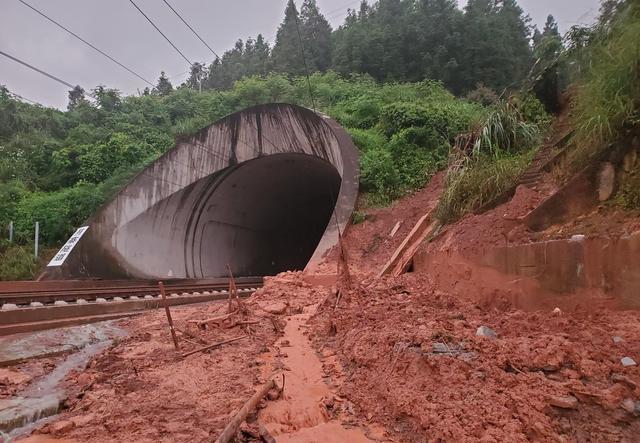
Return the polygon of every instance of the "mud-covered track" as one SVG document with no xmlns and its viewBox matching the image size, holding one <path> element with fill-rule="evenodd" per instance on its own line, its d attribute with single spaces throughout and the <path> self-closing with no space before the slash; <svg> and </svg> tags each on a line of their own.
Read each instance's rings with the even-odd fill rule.
<svg viewBox="0 0 640 443">
<path fill-rule="evenodd" d="M 156 296 L 159 292 L 157 281 L 108 281 L 98 280 L 96 281 L 70 281 L 16 282 L 0 282 L 0 304 L 28 305 L 32 303 L 52 304 L 58 301 L 62 301 L 72 303 L 80 299 L 87 301 L 94 301 L 98 299 L 110 300 L 118 297 L 123 298 L 151 296 Z M 216 279 L 196 280 L 188 279 L 170 280 L 164 282 L 167 294 L 200 293 L 207 291 L 220 291 L 228 288 L 230 282 L 225 277 Z M 236 279 L 236 284 L 239 289 L 255 289 L 261 286 L 263 281 L 262 277 L 245 277 Z"/>
<path fill-rule="evenodd" d="M 224 278 L 208 280 L 175 280 L 164 282 L 166 296 L 166 300 L 162 300 L 157 282 L 147 281 L 65 281 L 33 282 L 0 282 L 0 336 L 114 319 L 137 314 L 149 309 L 156 309 L 165 305 L 174 306 L 224 300 L 229 297 L 229 280 Z M 239 297 L 246 297 L 262 286 L 263 280 L 260 276 L 235 279 Z"/>
</svg>

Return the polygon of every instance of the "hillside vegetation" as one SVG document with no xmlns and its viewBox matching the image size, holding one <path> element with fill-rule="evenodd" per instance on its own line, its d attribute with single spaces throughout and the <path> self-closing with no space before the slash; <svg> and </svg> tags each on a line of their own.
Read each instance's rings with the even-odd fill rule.
<svg viewBox="0 0 640 443">
<path fill-rule="evenodd" d="M 638 121 L 640 26 L 638 0 L 604 2 L 600 20 L 594 27 L 574 27 L 563 39 L 551 15 L 542 31 L 537 30 L 514 0 L 470 0 L 463 11 L 451 0 L 382 0 L 350 12 L 343 25 L 333 31 L 313 0 L 304 0 L 300 11 L 289 1 L 273 47 L 261 37 L 241 41 L 210 64 L 194 63 L 189 79 L 176 88 L 162 72 L 156 87 L 135 96 L 124 96 L 117 90 L 99 85 L 88 94 L 79 86 L 70 91 L 68 109 L 63 111 L 25 103 L 7 89 L 0 86 L 0 226 L 14 220 L 16 243 L 26 245 L 32 241 L 34 222 L 39 221 L 44 245 L 57 246 L 130 178 L 172 146 L 177 135 L 192 134 L 225 115 L 252 105 L 271 102 L 288 102 L 317 109 L 335 118 L 347 129 L 361 152 L 361 185 L 365 205 L 383 205 L 421 186 L 437 171 L 449 166 L 445 192 L 436 212 L 441 223 L 451 223 L 509 188 L 530 162 L 550 122 L 550 114 L 561 109 L 560 93 L 573 83 L 577 134 L 571 148 L 575 167 L 607 147 Z M 12 260 L 27 271 L 7 273 L 12 276 L 30 274 L 33 263 L 20 257 Z M 2 246 L 0 254 L 18 256 L 12 247 Z M 307 79 L 304 62 L 312 72 Z"/>
</svg>

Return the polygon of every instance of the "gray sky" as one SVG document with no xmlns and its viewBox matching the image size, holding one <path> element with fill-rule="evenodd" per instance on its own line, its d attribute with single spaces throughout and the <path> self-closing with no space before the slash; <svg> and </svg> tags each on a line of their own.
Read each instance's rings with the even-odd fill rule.
<svg viewBox="0 0 640 443">
<path fill-rule="evenodd" d="M 154 84 L 161 70 L 165 71 L 175 85 L 181 83 L 187 76 L 188 65 L 135 9 L 128 0 L 24 0 L 40 10 L 132 69 Z M 15 56 L 72 84 L 79 84 L 87 89 L 103 84 L 129 94 L 145 88 L 146 84 L 52 24 L 16 0 L 0 0 L 0 50 Z M 220 55 L 238 39 L 261 33 L 272 43 L 278 25 L 282 19 L 286 0 L 170 0 L 173 6 Z M 16 93 L 45 105 L 66 108 L 68 89 L 62 85 L 0 56 L 0 82 Z M 167 7 L 161 0 L 135 0 L 138 5 L 191 61 L 211 62 L 214 57 Z M 599 0 L 519 0 L 520 5 L 541 28 L 550 12 L 556 17 L 562 32 L 577 23 L 590 23 L 597 14 Z M 348 7 L 356 8 L 360 0 L 318 0 L 319 7 L 335 28 L 342 23 Z M 458 0 L 462 6 L 467 0 Z"/>
</svg>

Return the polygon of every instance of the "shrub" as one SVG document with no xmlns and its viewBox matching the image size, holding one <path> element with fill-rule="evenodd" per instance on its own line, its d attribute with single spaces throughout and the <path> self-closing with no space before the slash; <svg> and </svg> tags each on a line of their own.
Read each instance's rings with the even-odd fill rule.
<svg viewBox="0 0 640 443">
<path fill-rule="evenodd" d="M 33 278 L 38 268 L 38 264 L 31 248 L 26 248 L 10 244 L 4 241 L 0 243 L 0 280 L 25 280 Z"/>
<path fill-rule="evenodd" d="M 345 126 L 354 128 L 367 129 L 372 128 L 378 121 L 381 109 L 381 101 L 373 93 L 373 96 L 361 96 L 344 101 L 333 107 L 331 112 L 339 122 Z"/>
<path fill-rule="evenodd" d="M 351 137 L 354 143 L 362 153 L 367 151 L 385 146 L 388 143 L 383 134 L 374 129 L 368 129 L 348 128 L 347 131 Z"/>
<path fill-rule="evenodd" d="M 487 107 L 491 106 L 495 104 L 499 101 L 499 96 L 495 91 L 490 88 L 483 85 L 484 84 L 479 84 L 475 89 L 471 91 L 467 94 L 466 99 L 472 102 L 477 103 L 483 106 Z"/>
<path fill-rule="evenodd" d="M 519 177 L 532 160 L 535 150 L 530 151 L 516 156 L 508 156 L 500 158 L 482 157 L 471 158 L 467 157 L 461 158 L 457 167 L 451 169 L 447 177 L 444 191 L 435 210 L 435 215 L 439 222 L 443 224 L 454 222 L 467 213 L 476 209 L 489 202 L 514 185 Z"/>
<path fill-rule="evenodd" d="M 586 51 L 588 64 L 582 79 L 578 83 L 573 118 L 577 130 L 572 145 L 575 149 L 572 162 L 576 171 L 605 149 L 623 134 L 626 128 L 638 124 L 640 120 L 640 47 L 640 4 L 636 1 L 629 1 L 621 5 L 612 17 L 592 39 Z"/>
<path fill-rule="evenodd" d="M 640 209 L 640 168 L 637 168 L 625 177 L 616 195 L 615 200 L 616 203 L 624 208 L 629 210 Z"/>
<path fill-rule="evenodd" d="M 476 105 L 460 102 L 452 102 L 423 105 L 412 103 L 399 103 L 388 105 L 382 108 L 380 119 L 380 127 L 388 137 L 410 127 L 422 127 L 433 131 L 443 138 L 452 142 L 456 136 L 467 129 L 472 121 L 480 115 L 480 111 Z"/>
<path fill-rule="evenodd" d="M 392 137 L 389 147 L 395 166 L 398 171 L 400 186 L 404 189 L 415 189 L 423 186 L 430 177 L 439 169 L 446 165 L 449 146 L 447 141 L 438 136 L 433 130 L 425 128 L 409 128 L 401 131 Z"/>
<path fill-rule="evenodd" d="M 87 184 L 80 184 L 73 187 L 50 193 L 35 192 L 24 197 L 18 204 L 15 227 L 16 239 L 25 243 L 31 241 L 33 237 L 34 227 L 36 220 L 40 223 L 41 240 L 43 244 L 54 244 L 62 242 L 93 213 L 104 200 L 103 196 L 95 186 Z"/>
<path fill-rule="evenodd" d="M 456 146 L 460 152 L 473 156 L 489 156 L 499 157 L 505 154 L 514 154 L 529 150 L 540 141 L 543 131 L 543 125 L 525 120 L 523 115 L 511 100 L 498 104 L 484 119 L 475 125 L 471 132 L 460 137 L 456 141 Z"/>
<path fill-rule="evenodd" d="M 374 193 L 389 199 L 395 198 L 398 194 L 398 186 L 400 182 L 399 174 L 394 163 L 390 152 L 383 148 L 376 148 L 365 152 L 361 158 L 361 172 L 360 179 L 363 191 Z"/>
</svg>

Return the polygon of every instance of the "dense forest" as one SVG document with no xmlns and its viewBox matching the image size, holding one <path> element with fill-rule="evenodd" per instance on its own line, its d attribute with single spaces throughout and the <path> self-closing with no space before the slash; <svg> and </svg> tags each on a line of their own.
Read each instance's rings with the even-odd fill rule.
<svg viewBox="0 0 640 443">
<path fill-rule="evenodd" d="M 638 65 L 640 38 L 637 0 L 605 0 L 599 21 L 592 27 L 575 27 L 562 37 L 552 16 L 541 31 L 536 28 L 514 0 L 470 0 L 462 11 L 454 0 L 383 0 L 349 11 L 343 25 L 333 31 L 313 0 L 304 0 L 299 11 L 292 0 L 288 2 L 273 47 L 261 36 L 241 41 L 212 63 L 194 63 L 188 80 L 175 87 L 162 72 L 155 87 L 136 96 L 124 96 L 117 90 L 101 85 L 88 92 L 78 86 L 69 92 L 68 110 L 63 111 L 25 103 L 5 87 L 0 87 L 0 226 L 14 221 L 16 243 L 26 245 L 33 240 L 33 223 L 40 222 L 43 243 L 54 247 L 60 244 L 82 221 L 138 171 L 174 145 L 175 136 L 193 133 L 224 115 L 260 102 L 289 102 L 315 108 L 337 119 L 348 130 L 361 151 L 361 184 L 365 204 L 384 204 L 423 185 L 434 172 L 456 162 L 440 214 L 443 223 L 454 220 L 507 187 L 531 159 L 553 114 L 560 108 L 560 92 L 571 83 L 579 86 L 576 103 L 583 140 L 597 140 L 593 147 L 606 145 L 637 111 L 638 73 L 627 68 Z M 0 279 L 31 276 L 37 266 L 28 253 L 0 241 Z M 461 152 L 456 140 L 469 131 L 482 134 L 471 152 Z"/>
</svg>

